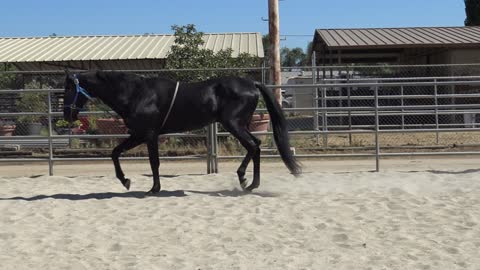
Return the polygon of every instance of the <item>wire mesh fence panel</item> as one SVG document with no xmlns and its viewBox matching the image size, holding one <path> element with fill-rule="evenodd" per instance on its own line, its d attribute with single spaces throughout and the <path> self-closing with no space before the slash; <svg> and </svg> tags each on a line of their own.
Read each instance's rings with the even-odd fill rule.
<svg viewBox="0 0 480 270">
<path fill-rule="evenodd" d="M 378 92 L 379 118 L 379 141 L 382 151 L 390 153 L 419 152 L 448 152 L 476 150 L 480 144 L 479 131 L 468 130 L 479 128 L 480 116 L 480 76 L 480 65 L 450 65 L 446 66 L 359 66 L 283 68 L 283 105 L 293 148 L 297 155 L 348 154 L 375 153 L 375 93 Z M 48 158 L 50 141 L 49 132 L 51 127 L 53 137 L 51 139 L 53 158 L 76 157 L 84 158 L 99 157 L 109 158 L 112 149 L 129 134 L 125 123 L 107 106 L 97 99 L 89 103 L 79 115 L 79 120 L 71 124 L 63 120 L 63 87 L 66 74 L 62 72 L 0 72 L 0 145 L 2 149 L 0 159 L 15 157 L 21 158 L 30 157 Z M 160 77 L 183 82 L 193 82 L 221 76 L 240 76 L 268 83 L 269 75 L 268 68 L 238 68 L 234 69 L 157 70 L 147 71 L 132 71 L 146 77 Z M 161 157 L 204 158 L 210 154 L 206 128 L 172 136 L 168 135 L 161 137 L 159 149 Z M 272 134 L 263 134 L 272 131 L 265 106 L 260 102 L 255 119 L 249 126 L 263 142 L 262 147 L 264 154 L 278 155 Z M 221 133 L 218 138 L 218 156 L 244 156 L 246 152 L 238 141 L 219 127 Z M 146 147 L 140 146 L 124 155 L 128 157 L 148 157 Z M 52 114 L 47 115 L 50 102 Z M 436 82 L 450 82 L 447 86 Z"/>
<path fill-rule="evenodd" d="M 21 73 L 9 72 L 0 74 L 0 87 L 1 91 L 14 90 L 7 93 L 0 92 L 0 113 L 5 113 L 0 118 L 0 145 L 6 152 L 2 153 L 2 157 L 7 158 L 35 157 L 46 158 L 49 150 L 49 126 L 52 130 L 52 136 L 61 135 L 63 137 L 53 137 L 52 141 L 53 151 L 53 158 L 66 158 L 110 157 L 112 149 L 128 136 L 128 130 L 122 119 L 115 114 L 110 108 L 97 99 L 90 103 L 80 112 L 78 120 L 72 123 L 63 120 L 63 86 L 65 78 L 65 72 L 31 73 Z M 161 157 L 204 156 L 207 152 L 206 147 L 205 130 L 187 132 L 184 137 L 179 135 L 171 138 L 161 137 L 160 153 Z M 128 157 L 149 157 L 145 147 L 139 147 L 124 155 Z M 52 114 L 49 122 L 48 111 L 48 92 L 48 88 L 52 91 L 50 95 L 51 110 Z M 143 72 L 142 76 L 161 76 L 162 74 L 151 72 Z M 93 135 L 112 136 L 111 138 L 89 138 Z"/>
</svg>

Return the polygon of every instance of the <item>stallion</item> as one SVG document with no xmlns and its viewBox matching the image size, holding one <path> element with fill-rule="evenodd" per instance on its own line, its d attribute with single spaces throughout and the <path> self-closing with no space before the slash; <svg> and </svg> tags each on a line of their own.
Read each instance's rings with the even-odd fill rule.
<svg viewBox="0 0 480 270">
<path fill-rule="evenodd" d="M 250 191 L 260 186 L 260 141 L 249 131 L 248 126 L 258 103 L 259 95 L 263 96 L 272 122 L 274 139 L 281 157 L 286 166 L 292 174 L 297 175 L 301 174 L 301 167 L 291 153 L 285 117 L 280 107 L 275 100 L 272 92 L 259 82 L 237 77 L 221 77 L 193 83 L 178 82 L 159 77 L 153 78 L 125 72 L 116 72 L 97 71 L 72 74 L 68 72 L 65 80 L 64 111 L 64 119 L 71 122 L 77 120 L 79 111 L 84 107 L 89 99 L 98 98 L 124 119 L 125 124 L 129 131 L 130 136 L 113 149 L 111 156 L 114 165 L 116 176 L 128 191 L 132 182 L 125 177 L 120 165 L 119 158 L 121 154 L 143 143 L 147 143 L 149 160 L 153 176 L 153 186 L 147 194 L 159 193 L 161 187 L 159 173 L 158 136 L 164 134 L 182 132 L 198 129 L 215 122 L 221 123 L 225 129 L 235 137 L 248 152 L 237 170 L 238 179 L 243 190 Z M 252 159 L 254 165 L 252 182 L 248 187 L 245 176 L 246 168 Z"/>
</svg>

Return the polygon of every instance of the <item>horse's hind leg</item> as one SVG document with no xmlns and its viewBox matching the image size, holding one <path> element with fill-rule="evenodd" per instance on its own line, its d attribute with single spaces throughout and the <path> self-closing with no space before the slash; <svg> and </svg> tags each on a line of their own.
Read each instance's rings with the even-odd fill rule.
<svg viewBox="0 0 480 270">
<path fill-rule="evenodd" d="M 247 150 L 247 154 L 241 164 L 237 171 L 241 187 L 245 190 L 251 191 L 259 186 L 260 182 L 260 141 L 251 134 L 246 127 L 241 126 L 234 123 L 223 123 L 224 127 L 236 138 L 239 140 L 243 147 Z M 250 186 L 246 187 L 245 171 L 251 159 L 253 159 L 254 165 L 254 173 L 252 182 Z"/>
<path fill-rule="evenodd" d="M 113 161 L 117 178 L 118 178 L 126 189 L 129 190 L 130 186 L 130 180 L 126 178 L 121 168 L 119 158 L 122 152 L 128 151 L 129 150 L 141 144 L 144 141 L 132 135 L 129 137 L 124 141 L 113 149 L 111 157 Z"/>
<path fill-rule="evenodd" d="M 152 194 L 157 193 L 159 192 L 161 188 L 159 176 L 159 166 L 160 164 L 158 150 L 158 135 L 152 135 L 148 140 L 147 144 L 148 148 L 149 159 L 151 167 L 153 178 L 153 185 L 152 189 L 146 194 Z"/>
<path fill-rule="evenodd" d="M 241 185 L 243 189 L 245 189 L 247 184 L 247 179 L 245 178 L 246 170 L 250 161 L 252 157 L 248 152 L 241 164 L 237 170 L 237 174 L 239 179 L 240 185 Z"/>
<path fill-rule="evenodd" d="M 237 171 L 237 174 L 241 185 L 243 189 L 245 189 L 247 184 L 246 177 L 245 179 L 246 170 L 252 158 L 252 156 L 249 151 L 243 160 Z M 251 138 L 259 148 L 259 145 L 260 147 L 261 141 L 252 134 L 249 134 Z M 260 157 L 260 150 L 256 151 L 255 152 L 254 159 L 259 159 Z M 258 166 L 257 164 L 258 168 L 257 171 L 259 175 L 259 165 Z M 255 161 L 254 163 L 254 172 L 255 174 Z"/>
</svg>

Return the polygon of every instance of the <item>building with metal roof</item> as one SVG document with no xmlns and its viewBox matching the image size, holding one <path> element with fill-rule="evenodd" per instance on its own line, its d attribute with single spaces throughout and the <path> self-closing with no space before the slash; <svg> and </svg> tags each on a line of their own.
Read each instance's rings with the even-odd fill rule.
<svg viewBox="0 0 480 270">
<path fill-rule="evenodd" d="M 49 70 L 67 67 L 75 69 L 95 69 L 114 70 L 123 69 L 134 70 L 157 69 L 164 67 L 166 58 L 175 39 L 174 35 L 154 35 L 95 36 L 36 37 L 28 38 L 0 38 L 0 63 L 11 63 L 21 70 Z M 261 33 L 232 33 L 210 34 L 206 33 L 203 38 L 205 43 L 203 47 L 216 52 L 223 49 L 231 48 L 233 52 L 232 56 L 236 57 L 241 53 L 246 53 L 261 58 L 265 57 Z"/>
<path fill-rule="evenodd" d="M 375 28 L 353 29 L 316 29 L 314 36 L 314 49 L 316 53 L 317 63 L 322 64 L 355 63 L 387 63 L 410 64 L 440 64 L 463 63 L 480 63 L 480 27 L 473 27 L 424 27 L 402 28 Z"/>
</svg>

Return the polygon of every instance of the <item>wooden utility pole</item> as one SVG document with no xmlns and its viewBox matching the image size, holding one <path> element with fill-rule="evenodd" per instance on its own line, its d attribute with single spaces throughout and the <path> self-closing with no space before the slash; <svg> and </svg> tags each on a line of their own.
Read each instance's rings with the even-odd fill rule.
<svg viewBox="0 0 480 270">
<path fill-rule="evenodd" d="M 281 85 L 281 77 L 280 54 L 280 50 L 279 19 L 279 13 L 278 0 L 268 0 L 269 8 L 269 28 L 270 50 L 270 68 L 271 66 L 270 74 L 270 80 L 271 84 L 277 85 Z M 275 88 L 273 91 L 277 102 L 281 105 L 282 101 L 281 88 Z"/>
</svg>

